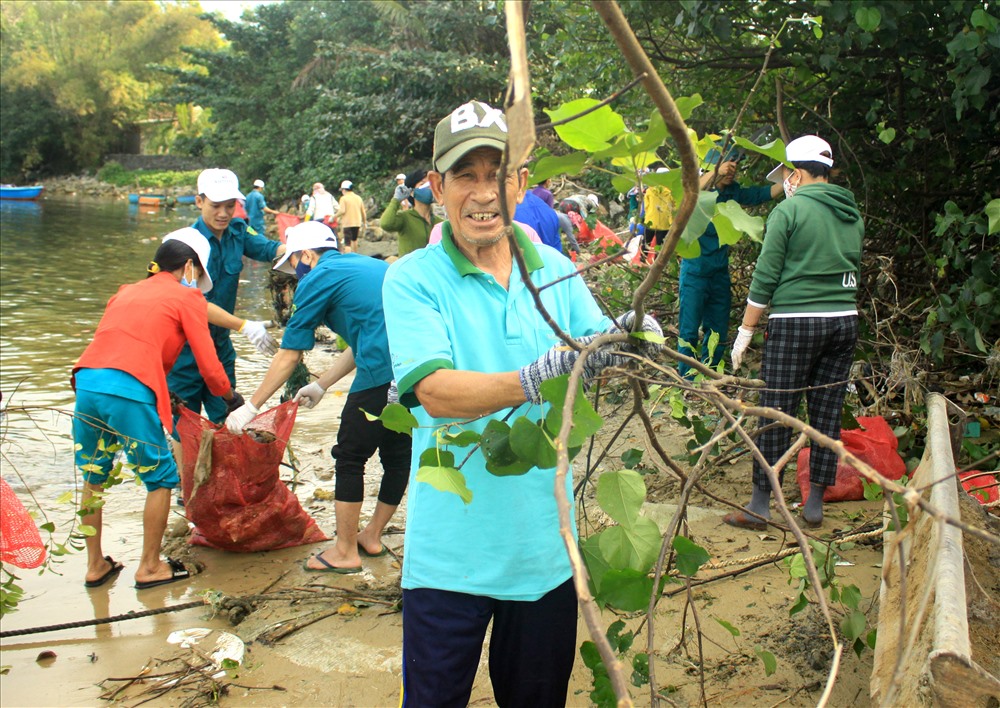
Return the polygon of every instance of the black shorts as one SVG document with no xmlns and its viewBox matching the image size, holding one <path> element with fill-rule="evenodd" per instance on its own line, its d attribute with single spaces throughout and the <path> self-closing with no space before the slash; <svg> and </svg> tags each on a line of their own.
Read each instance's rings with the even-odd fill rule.
<svg viewBox="0 0 1000 708">
<path fill-rule="evenodd" d="M 359 237 L 360 227 L 342 227 L 340 230 L 342 238 L 344 244 L 350 244 L 358 240 Z"/>
</svg>

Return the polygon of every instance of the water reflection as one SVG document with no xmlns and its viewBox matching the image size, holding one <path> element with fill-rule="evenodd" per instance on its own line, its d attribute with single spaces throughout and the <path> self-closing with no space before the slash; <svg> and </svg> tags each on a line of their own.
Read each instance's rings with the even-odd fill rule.
<svg viewBox="0 0 1000 708">
<path fill-rule="evenodd" d="M 20 486 L 11 467 L 27 479 L 60 485 L 73 483 L 72 448 L 69 417 L 57 411 L 71 411 L 74 397 L 68 381 L 72 365 L 89 342 L 107 302 L 122 284 L 141 280 L 163 234 L 192 223 L 198 216 L 193 206 L 168 210 L 131 207 L 124 201 L 84 197 L 50 197 L 38 203 L 0 200 L 0 384 L 5 404 L 33 409 L 31 417 L 12 411 L 2 420 L 4 477 L 14 486 Z M 237 312 L 255 318 L 269 318 L 266 264 L 251 262 L 244 269 Z M 243 380 L 241 390 L 257 385 L 267 363 L 241 342 L 235 342 L 242 359 L 237 370 L 251 366 L 255 373 Z"/>
</svg>

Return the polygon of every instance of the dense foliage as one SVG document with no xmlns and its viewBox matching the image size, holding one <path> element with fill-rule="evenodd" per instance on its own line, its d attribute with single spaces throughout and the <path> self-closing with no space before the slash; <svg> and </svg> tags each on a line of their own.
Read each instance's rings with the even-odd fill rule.
<svg viewBox="0 0 1000 708">
<path fill-rule="evenodd" d="M 0 175 L 10 179 L 97 167 L 107 152 L 121 151 L 130 136 L 136 137 L 139 123 L 173 114 L 173 107 L 150 103 L 166 78 L 159 66 L 185 66 L 184 46 L 216 46 L 220 40 L 197 6 L 158 3 L 151 0 L 100 2 L 28 2 L 10 0 L 0 4 L 0 100 L 2 115 Z"/>
</svg>

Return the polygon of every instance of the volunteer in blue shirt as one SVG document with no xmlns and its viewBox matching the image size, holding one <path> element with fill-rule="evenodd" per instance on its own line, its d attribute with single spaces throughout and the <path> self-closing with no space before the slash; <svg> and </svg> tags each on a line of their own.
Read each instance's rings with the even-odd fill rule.
<svg viewBox="0 0 1000 708">
<path fill-rule="evenodd" d="M 498 172 L 508 132 L 502 112 L 475 100 L 456 109 L 436 125 L 430 186 L 447 213 L 441 242 L 409 254 L 390 266 L 383 289 L 389 345 L 401 402 L 412 407 L 420 426 L 414 430 L 403 567 L 403 705 L 467 705 L 488 625 L 491 621 L 490 674 L 497 705 L 564 706 L 576 648 L 577 605 L 568 553 L 559 532 L 554 469 L 532 469 L 520 476 L 496 476 L 488 472 L 481 451 L 473 452 L 460 467 L 473 498 L 467 500 L 422 481 L 418 473 L 423 452 L 436 447 L 441 426 L 461 422 L 461 429 L 482 432 L 489 421 L 502 419 L 511 409 L 536 421 L 547 412 L 538 392 L 543 381 L 569 372 L 579 353 L 563 344 L 536 309 L 532 296 L 515 265 L 500 210 Z M 519 227 L 514 227 L 516 242 L 548 313 L 563 331 L 579 338 L 613 328 L 582 280 L 571 261 L 552 249 L 533 245 Z M 511 171 L 503 185 L 507 205 L 519 203 L 526 189 L 527 169 Z M 602 348 L 586 361 L 585 378 L 596 376 L 607 365 L 620 363 L 612 348 Z M 571 497 L 571 478 L 566 478 L 566 493 Z M 468 453 L 456 449 L 456 462 Z"/>
<path fill-rule="evenodd" d="M 560 236 L 560 226 L 559 219 L 554 209 L 546 204 L 543 200 L 529 190 L 517 207 L 513 216 L 513 220 L 526 224 L 534 228 L 543 243 L 552 247 L 562 253 L 562 246 Z"/>
<path fill-rule="evenodd" d="M 354 573 L 362 571 L 361 556 L 379 556 L 388 552 L 382 541 L 382 532 L 400 503 L 408 482 L 411 442 L 409 435 L 389 431 L 378 421 L 368 421 L 364 412 L 379 415 L 385 407 L 392 376 L 382 303 L 382 284 L 388 265 L 380 260 L 356 254 L 340 254 L 334 234 L 323 222 L 311 221 L 287 229 L 287 253 L 274 267 L 286 273 L 304 272 L 294 295 L 292 311 L 279 350 L 261 384 L 248 402 L 228 416 L 226 424 L 234 433 L 243 430 L 269 399 L 287 380 L 306 351 L 313 349 L 315 327 L 325 325 L 342 337 L 350 346 L 318 380 L 301 388 L 294 399 L 310 409 L 317 404 L 331 385 L 354 370 L 356 374 L 344 406 L 336 444 L 331 451 L 336 463 L 335 505 L 337 533 L 336 544 L 307 560 L 304 569 L 317 572 Z M 384 471 L 376 508 L 366 528 L 359 533 L 358 527 L 364 492 L 364 465 L 378 450 Z"/>
<path fill-rule="evenodd" d="M 246 335 L 260 353 L 273 354 L 276 348 L 275 342 L 267 332 L 264 322 L 245 320 L 234 316 L 238 287 L 244 256 L 260 261 L 270 262 L 284 253 L 285 245 L 248 232 L 246 221 L 232 218 L 237 201 L 246 199 L 239 189 L 237 175 L 226 169 L 206 169 L 199 176 L 196 203 L 202 214 L 192 226 L 208 240 L 211 254 L 208 267 L 214 286 L 207 295 L 210 329 L 218 358 L 223 364 L 232 385 L 236 386 L 235 367 L 236 353 L 230 338 L 230 329 Z M 201 375 L 189 346 L 185 346 L 168 376 L 169 390 L 180 397 L 188 408 L 199 413 L 204 406 L 206 417 L 219 424 L 227 417 L 225 401 L 211 393 Z"/>
<path fill-rule="evenodd" d="M 680 340 L 701 349 L 697 355 L 688 347 L 679 344 L 678 351 L 714 367 L 721 361 L 727 346 L 732 294 L 729 267 L 729 245 L 720 244 L 715 225 L 710 223 L 699 239 L 700 257 L 681 260 L 679 282 L 679 310 L 678 327 Z M 777 198 L 782 195 L 781 185 L 743 187 L 736 180 L 737 166 L 742 157 L 731 148 L 717 171 L 709 168 L 701 178 L 702 189 L 717 191 L 717 202 L 734 201 L 745 207 L 755 206 Z M 713 331 L 719 334 L 719 341 L 710 359 L 708 353 L 708 342 Z M 713 148 L 706 156 L 706 162 L 713 166 L 719 162 L 721 152 Z M 680 375 L 693 376 L 686 364 L 680 363 L 678 367 Z"/>
<path fill-rule="evenodd" d="M 245 209 L 248 219 L 249 226 L 256 235 L 266 236 L 266 226 L 264 216 L 265 213 L 275 215 L 279 213 L 277 210 L 272 209 L 267 206 L 263 192 L 265 184 L 262 180 L 258 179 L 253 182 L 253 190 L 246 196 Z"/>
</svg>

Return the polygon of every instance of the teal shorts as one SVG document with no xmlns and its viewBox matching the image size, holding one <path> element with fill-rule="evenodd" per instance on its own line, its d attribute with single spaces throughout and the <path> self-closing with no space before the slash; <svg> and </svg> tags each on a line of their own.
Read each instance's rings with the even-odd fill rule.
<svg viewBox="0 0 1000 708">
<path fill-rule="evenodd" d="M 78 389 L 73 424 L 73 435 L 76 445 L 75 458 L 77 466 L 82 469 L 85 482 L 101 485 L 113 469 L 117 452 L 112 449 L 120 444 L 132 468 L 150 492 L 160 488 L 175 489 L 179 482 L 178 470 L 160 420 L 155 403 L 145 403 L 111 394 Z M 83 467 L 96 464 L 98 469 Z"/>
</svg>

